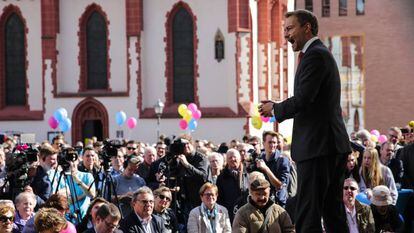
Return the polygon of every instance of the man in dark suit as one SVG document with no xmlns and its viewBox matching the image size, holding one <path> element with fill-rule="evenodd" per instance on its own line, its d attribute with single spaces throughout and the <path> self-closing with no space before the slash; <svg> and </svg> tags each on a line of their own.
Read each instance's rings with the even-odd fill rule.
<svg viewBox="0 0 414 233">
<path fill-rule="evenodd" d="M 161 233 L 165 232 L 165 224 L 163 219 L 153 214 L 154 202 L 154 197 L 152 192 L 150 188 L 145 186 L 138 189 L 133 195 L 133 199 L 131 204 L 134 210 L 125 218 L 121 220 L 120 225 L 120 229 L 125 233 L 149 233 L 147 232 L 156 233 Z"/>
<path fill-rule="evenodd" d="M 114 204 L 110 203 L 106 203 L 99 207 L 99 208 L 96 213 L 96 220 L 95 225 L 91 228 L 83 232 L 86 233 L 122 233 L 121 231 L 117 229 L 121 216 L 119 209 Z"/>
<path fill-rule="evenodd" d="M 296 161 L 297 167 L 298 183 L 296 213 L 296 229 L 298 233 L 322 232 L 321 223 L 321 217 L 323 217 L 326 232 L 333 232 L 337 233 L 348 232 L 344 208 L 342 202 L 342 187 L 347 157 L 351 150 L 347 133 L 342 117 L 342 111 L 340 105 L 340 79 L 338 69 L 334 59 L 330 52 L 317 37 L 318 29 L 317 19 L 311 12 L 304 10 L 297 10 L 285 14 L 285 24 L 284 29 L 285 37 L 292 45 L 294 51 L 300 52 L 299 57 L 300 61 L 297 67 L 294 84 L 294 95 L 280 103 L 268 100 L 263 101 L 259 109 L 262 115 L 267 116 L 274 115 L 279 123 L 287 119 L 294 118 L 292 142 L 292 158 Z"/>
</svg>

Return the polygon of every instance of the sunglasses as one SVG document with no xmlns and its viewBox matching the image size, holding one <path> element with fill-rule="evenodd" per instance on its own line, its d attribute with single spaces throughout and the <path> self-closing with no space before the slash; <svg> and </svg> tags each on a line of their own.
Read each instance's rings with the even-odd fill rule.
<svg viewBox="0 0 414 233">
<path fill-rule="evenodd" d="M 135 150 L 137 148 L 131 147 L 127 147 L 128 150 Z"/>
<path fill-rule="evenodd" d="M 344 186 L 343 189 L 345 190 L 349 190 L 349 188 L 352 192 L 353 191 L 357 190 L 357 188 L 352 186 Z"/>
<path fill-rule="evenodd" d="M 161 194 L 157 196 L 162 200 L 167 200 L 169 203 L 171 200 L 171 198 Z"/>
<path fill-rule="evenodd" d="M 12 222 L 14 221 L 14 216 L 8 216 L 10 217 L 6 216 L 0 216 L 0 222 L 1 222 L 5 223 L 9 221 Z"/>
</svg>

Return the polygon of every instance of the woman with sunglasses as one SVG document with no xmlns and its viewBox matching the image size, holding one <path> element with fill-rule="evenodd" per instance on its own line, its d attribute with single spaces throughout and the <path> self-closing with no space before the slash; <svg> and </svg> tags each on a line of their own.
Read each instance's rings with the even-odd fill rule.
<svg viewBox="0 0 414 233">
<path fill-rule="evenodd" d="M 0 204 L 0 233 L 16 233 L 18 232 L 17 228 L 14 228 L 13 226 L 15 209 L 13 206 L 13 204 L 3 202 L 1 203 Z"/>
<path fill-rule="evenodd" d="M 178 232 L 178 225 L 176 217 L 172 209 L 169 208 L 171 204 L 172 198 L 172 194 L 169 188 L 167 187 L 161 187 L 155 190 L 154 191 L 155 202 L 154 205 L 154 214 L 164 219 L 165 221 L 165 227 L 168 233 L 174 233 Z"/>
</svg>

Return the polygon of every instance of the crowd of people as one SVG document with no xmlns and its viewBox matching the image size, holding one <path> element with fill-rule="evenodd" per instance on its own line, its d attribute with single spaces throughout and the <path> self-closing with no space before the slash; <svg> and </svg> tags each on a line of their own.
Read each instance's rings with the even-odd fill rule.
<svg viewBox="0 0 414 233">
<path fill-rule="evenodd" d="M 28 165 L 26 177 L 13 176 L 18 171 L 9 171 L 7 166 L 20 156 L 30 156 L 27 148 L 15 142 L 16 138 L 8 137 L 0 148 L 1 190 L 3 198 L 0 202 L 0 232 L 179 232 L 295 232 L 295 207 L 302 204 L 296 202 L 296 166 L 290 157 L 290 148 L 282 134 L 272 131 L 265 131 L 262 137 L 246 136 L 241 141 L 235 140 L 217 145 L 205 140 L 194 140 L 187 134 L 173 139 L 161 137 L 159 141 L 152 145 L 132 140 L 116 142 L 110 141 L 104 143 L 94 139 L 84 147 L 80 141 L 73 147 L 67 145 L 62 135 L 56 136 L 52 141 L 34 145 L 29 148 L 39 148 L 36 161 L 25 161 Z M 368 131 L 364 130 L 351 134 L 352 151 L 349 155 L 343 187 L 343 200 L 350 232 L 400 232 L 405 228 L 409 232 L 413 218 L 413 199 L 408 200 L 405 213 L 397 209 L 398 190 L 413 188 L 414 167 L 413 158 L 414 134 L 410 128 L 410 132 L 402 135 L 400 127 L 391 127 L 388 131 L 388 141 L 381 143 L 375 142 Z M 370 205 L 358 200 L 361 195 L 369 201 Z"/>
</svg>

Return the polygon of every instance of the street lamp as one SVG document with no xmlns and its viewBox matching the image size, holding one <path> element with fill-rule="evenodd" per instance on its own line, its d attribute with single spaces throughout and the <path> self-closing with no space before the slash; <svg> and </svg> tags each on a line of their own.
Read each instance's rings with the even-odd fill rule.
<svg viewBox="0 0 414 233">
<path fill-rule="evenodd" d="M 157 102 L 154 106 L 155 113 L 157 117 L 157 141 L 159 140 L 160 132 L 160 119 L 164 108 L 164 104 L 159 98 Z"/>
</svg>

